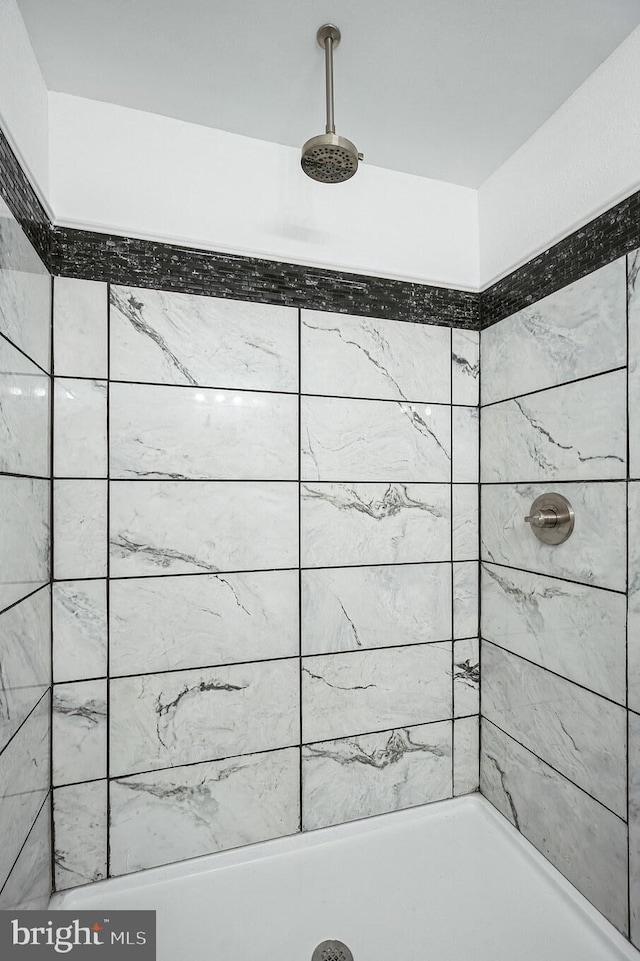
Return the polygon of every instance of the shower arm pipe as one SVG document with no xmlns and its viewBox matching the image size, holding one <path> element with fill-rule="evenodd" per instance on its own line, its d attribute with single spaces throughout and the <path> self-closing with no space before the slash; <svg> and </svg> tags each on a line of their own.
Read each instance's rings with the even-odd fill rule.
<svg viewBox="0 0 640 961">
<path fill-rule="evenodd" d="M 334 41 L 332 36 L 329 35 L 324 37 L 325 61 L 326 97 L 326 125 L 325 132 L 328 134 L 335 134 L 334 101 L 333 66 L 333 49 Z"/>
</svg>

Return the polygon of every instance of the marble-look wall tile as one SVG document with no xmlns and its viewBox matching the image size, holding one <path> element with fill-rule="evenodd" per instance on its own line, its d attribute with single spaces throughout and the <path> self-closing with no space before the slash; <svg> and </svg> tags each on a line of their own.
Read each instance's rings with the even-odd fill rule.
<svg viewBox="0 0 640 961">
<path fill-rule="evenodd" d="M 453 507 L 453 560 L 465 561 L 478 558 L 479 549 L 479 490 L 477 484 L 454 484 L 452 493 Z"/>
<path fill-rule="evenodd" d="M 54 477 L 79 477 L 104 478 L 107 474 L 107 385 L 106 381 L 55 378 L 54 401 Z"/>
<path fill-rule="evenodd" d="M 105 577 L 107 570 L 107 480 L 55 480 L 54 485 L 54 577 L 58 579 Z"/>
<path fill-rule="evenodd" d="M 2 827 L 2 843 L 0 847 L 0 890 L 4 884 L 26 838 L 49 791 L 49 752 L 50 748 L 49 725 L 50 703 L 46 693 L 13 738 L 0 754 L 0 823 Z"/>
<path fill-rule="evenodd" d="M 479 600 L 478 571 L 478 561 L 453 563 L 453 638 L 464 638 L 476 635 L 478 631 L 478 604 Z"/>
<path fill-rule="evenodd" d="M 105 580 L 56 582 L 53 586 L 53 665 L 54 681 L 60 682 L 102 677 L 107 674 L 107 605 Z"/>
<path fill-rule="evenodd" d="M 51 681 L 50 654 L 50 603 L 49 588 L 45 587 L 0 615 L 0 752 L 44 694 Z"/>
<path fill-rule="evenodd" d="M 112 580 L 110 586 L 110 676 L 173 670 L 296 656 L 299 648 L 299 576 L 296 570 L 225 575 L 184 575 L 173 577 Z"/>
<path fill-rule="evenodd" d="M 0 471 L 46 477 L 50 475 L 50 451 L 49 440 L 50 406 L 49 400 L 50 378 L 7 341 L 0 337 Z"/>
<path fill-rule="evenodd" d="M 183 767 L 115 780 L 111 786 L 111 873 L 117 875 L 294 833 L 299 830 L 299 748 L 285 750 Z"/>
<path fill-rule="evenodd" d="M 59 891 L 100 880 L 107 876 L 107 780 L 102 780 L 56 788 L 53 793 L 53 813 L 55 846 L 54 861 L 54 875 L 55 889 Z"/>
<path fill-rule="evenodd" d="M 483 715 L 621 817 L 626 817 L 626 718 L 624 709 L 549 672 L 500 649 L 485 641 L 482 650 L 482 707 Z"/>
<path fill-rule="evenodd" d="M 628 707 L 640 713 L 640 482 L 628 483 Z"/>
<path fill-rule="evenodd" d="M 487 640 L 624 705 L 626 696 L 626 602 L 625 595 L 517 570 L 488 564 L 482 567 L 482 634 Z M 630 671 L 630 697 L 632 676 Z"/>
<path fill-rule="evenodd" d="M 302 309 L 301 313 L 302 389 L 305 393 L 450 404 L 451 333 L 448 328 Z"/>
<path fill-rule="evenodd" d="M 318 483 L 303 485 L 301 489 L 302 563 L 304 567 L 335 566 L 350 564 L 388 564 L 404 562 L 441 561 L 450 560 L 450 489 L 448 485 L 424 484 L 339 484 Z"/>
<path fill-rule="evenodd" d="M 483 486 L 482 515 L 482 555 L 484 560 L 621 591 L 625 591 L 626 573 L 625 555 L 626 527 L 625 515 L 626 485 L 622 482 L 587 483 L 555 483 L 553 488 L 568 498 L 576 514 L 575 529 L 569 541 L 557 546 L 544 545 L 533 534 L 524 520 L 535 498 L 549 489 L 546 484 L 508 485 L 487 485 Z"/>
<path fill-rule="evenodd" d="M 453 684 L 454 718 L 477 714 L 479 710 L 480 670 L 479 638 L 467 638 L 453 642 Z"/>
<path fill-rule="evenodd" d="M 294 308 L 147 289 L 111 286 L 111 378 L 121 380 L 259 390 L 296 391 L 298 387 L 298 316 Z"/>
<path fill-rule="evenodd" d="M 4 201 L 0 198 L 0 332 L 45 370 L 50 371 L 51 287 L 51 281 L 49 273 L 8 208 Z"/>
<path fill-rule="evenodd" d="M 309 655 L 446 640 L 451 637 L 451 570 L 449 563 L 369 567 L 337 568 L 302 571 L 302 653 Z"/>
<path fill-rule="evenodd" d="M 106 774 L 107 719 L 107 681 L 102 679 L 54 685 L 53 702 L 53 782 L 55 786 L 104 778 Z"/>
<path fill-rule="evenodd" d="M 296 483 L 274 482 L 249 482 L 117 481 L 111 483 L 110 508 L 111 576 L 237 571 L 267 568 L 291 568 L 298 564 L 298 488 Z"/>
<path fill-rule="evenodd" d="M 106 283 L 60 277 L 54 279 L 54 347 L 56 375 L 102 379 L 107 378 L 107 322 L 108 296 Z"/>
<path fill-rule="evenodd" d="M 208 669 L 113 679 L 110 684 L 110 775 L 115 776 L 291 746 L 299 741 L 299 663 L 297 658 Z"/>
<path fill-rule="evenodd" d="M 626 362 L 626 282 L 625 259 L 621 258 L 561 289 L 492 326 L 482 332 L 482 398 L 484 404 L 624 366 Z"/>
<path fill-rule="evenodd" d="M 45 800 L 5 885 L 0 892 L 0 910 L 47 910 L 51 894 L 51 829 L 50 802 Z"/>
<path fill-rule="evenodd" d="M 555 867 L 623 933 L 627 934 L 627 827 L 623 821 L 484 719 L 482 723 L 481 791 Z"/>
<path fill-rule="evenodd" d="M 451 642 L 413 646 L 388 650 L 373 650 L 339 654 L 305 657 L 302 662 L 302 731 L 304 743 L 336 738 L 446 719 L 452 717 Z"/>
<path fill-rule="evenodd" d="M 629 873 L 630 913 L 630 936 L 633 943 L 636 947 L 640 947 L 640 717 L 631 710 L 628 714 L 629 761 Z"/>
<path fill-rule="evenodd" d="M 480 785 L 480 774 L 479 755 L 480 749 L 479 726 L 479 716 L 456 719 L 453 723 L 453 792 L 454 796 L 477 792 Z"/>
<path fill-rule="evenodd" d="M 48 480 L 6 476 L 0 476 L 0 528 L 2 535 L 0 542 L 0 611 L 38 589 L 48 581 L 50 565 L 49 560 L 50 538 L 49 525 L 50 503 L 50 484 Z"/>
<path fill-rule="evenodd" d="M 355 479 L 359 481 L 448 482 L 451 477 L 451 410 L 448 406 L 318 397 L 303 397 L 301 411 L 302 479 L 336 481 Z"/>
<path fill-rule="evenodd" d="M 480 374 L 479 343 L 480 335 L 477 331 L 458 329 L 452 329 L 452 396 L 453 404 L 477 406 L 479 402 Z"/>
<path fill-rule="evenodd" d="M 156 478 L 293 480 L 298 478 L 298 401 L 296 396 L 286 394 L 230 391 L 116 383 L 110 386 L 110 470 L 112 478 Z"/>
<path fill-rule="evenodd" d="M 452 793 L 452 722 L 435 723 L 308 745 L 303 748 L 302 784 L 303 788 L 303 830 L 311 830 L 360 818 L 373 816 L 450 797 Z"/>
<path fill-rule="evenodd" d="M 482 481 L 489 482 L 612 479 L 626 477 L 626 371 L 618 371 L 485 407 L 482 411 Z"/>
<path fill-rule="evenodd" d="M 640 250 L 636 250 L 627 257 L 628 287 L 628 402 L 629 424 L 629 476 L 636 479 L 640 478 L 640 276 Z"/>
<path fill-rule="evenodd" d="M 453 407 L 452 412 L 453 452 L 453 483 L 478 483 L 479 475 L 479 409 L 471 407 Z"/>
</svg>

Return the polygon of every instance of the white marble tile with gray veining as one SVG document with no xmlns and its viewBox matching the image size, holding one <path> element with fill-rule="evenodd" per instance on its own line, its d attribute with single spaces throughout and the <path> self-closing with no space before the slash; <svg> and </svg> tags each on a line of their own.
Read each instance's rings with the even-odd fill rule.
<svg viewBox="0 0 640 961">
<path fill-rule="evenodd" d="M 65 479 L 54 481 L 54 549 L 53 554 L 54 576 L 58 579 L 105 577 L 107 570 L 107 480 L 71 480 Z"/>
<path fill-rule="evenodd" d="M 104 778 L 106 774 L 107 740 L 107 681 L 103 679 L 53 685 L 53 782 L 54 786 Z"/>
<path fill-rule="evenodd" d="M 627 930 L 627 827 L 623 821 L 484 719 L 482 725 L 481 789 L 485 797 L 498 808 L 549 861 L 624 934 Z"/>
<path fill-rule="evenodd" d="M 110 502 L 110 524 L 111 576 L 133 576 L 145 574 L 207 573 L 293 567 L 298 565 L 298 484 L 283 482 L 246 482 L 116 481 L 111 483 Z"/>
<path fill-rule="evenodd" d="M 110 687 L 110 777 L 292 746 L 299 739 L 299 662 L 296 658 L 214 668 L 112 679 Z"/>
<path fill-rule="evenodd" d="M 110 671 L 112 676 L 172 670 L 296 656 L 299 643 L 298 570 L 216 575 L 184 575 L 173 577 L 112 580 L 110 586 Z"/>
<path fill-rule="evenodd" d="M 489 403 L 620 367 L 626 365 L 626 280 L 625 261 L 623 257 L 587 275 L 482 331 L 482 403 Z"/>
<path fill-rule="evenodd" d="M 479 443 L 480 439 L 479 428 L 480 417 L 478 408 L 460 406 L 452 408 L 453 452 L 453 483 L 478 483 L 479 475 Z"/>
<path fill-rule="evenodd" d="M 485 564 L 482 573 L 482 629 L 483 637 L 510 651 L 622 704 L 626 697 L 626 601 L 624 595 L 566 581 L 490 564 Z"/>
<path fill-rule="evenodd" d="M 626 484 L 622 482 L 580 483 L 554 483 L 554 490 L 568 498 L 575 512 L 575 527 L 570 539 L 559 545 L 547 545 L 538 540 L 524 520 L 536 498 L 550 489 L 546 484 L 483 485 L 482 506 L 482 560 L 621 591 L 626 587 L 625 545 L 626 541 Z"/>
<path fill-rule="evenodd" d="M 477 561 L 453 563 L 453 638 L 464 638 L 473 636 L 478 633 L 478 607 L 479 601 L 478 564 Z"/>
<path fill-rule="evenodd" d="M 54 477 L 107 477 L 107 385 L 106 381 L 63 378 L 56 377 L 54 395 Z"/>
<path fill-rule="evenodd" d="M 55 846 L 54 859 L 54 873 L 55 889 L 59 891 L 104 879 L 107 875 L 107 780 L 91 782 L 56 788 L 53 793 L 53 813 Z"/>
<path fill-rule="evenodd" d="M 357 819 L 386 813 L 450 797 L 452 793 L 452 722 L 444 721 L 435 723 L 307 745 L 302 750 L 302 791 L 303 830 L 310 830 Z"/>
<path fill-rule="evenodd" d="M 34 824 L 5 885 L 0 892 L 0 910 L 18 909 L 23 910 L 48 910 L 51 894 L 51 855 L 50 804 L 46 800 L 42 806 Z"/>
<path fill-rule="evenodd" d="M 626 371 L 618 371 L 485 407 L 482 411 L 482 482 L 614 479 L 626 477 Z"/>
<path fill-rule="evenodd" d="M 477 406 L 479 402 L 480 374 L 479 344 L 480 332 L 460 329 L 452 329 L 451 333 L 452 337 L 452 395 L 454 404 Z"/>
<path fill-rule="evenodd" d="M 294 480 L 298 478 L 298 398 L 292 395 L 243 391 L 231 391 L 132 384 L 112 384 L 110 390 L 110 470 L 112 478 L 229 479 Z"/>
<path fill-rule="evenodd" d="M 107 605 L 105 580 L 56 582 L 53 586 L 53 661 L 54 681 L 60 682 L 102 677 L 107 674 Z"/>
<path fill-rule="evenodd" d="M 117 875 L 295 833 L 299 830 L 299 748 L 229 759 L 133 776 L 113 781 L 111 785 L 111 874 Z"/>
<path fill-rule="evenodd" d="M 306 567 L 396 563 L 449 560 L 451 551 L 450 522 L 450 486 L 443 484 L 352 484 L 308 483 L 301 486 L 302 565 Z"/>
<path fill-rule="evenodd" d="M 39 703 L 0 755 L 0 823 L 2 827 L 2 843 L 0 847 L 0 890 L 5 882 L 49 790 L 49 760 L 50 748 L 49 725 L 50 710 L 49 695 L 45 694 Z"/>
<path fill-rule="evenodd" d="M 452 717 L 451 642 L 381 650 L 373 650 L 305 657 L 302 662 L 302 731 L 304 743 L 344 737 L 401 726 L 422 724 Z"/>
<path fill-rule="evenodd" d="M 0 751 L 15 733 L 27 716 L 44 694 L 51 681 L 50 652 L 51 639 L 50 628 L 50 601 L 49 588 L 45 587 L 0 615 Z"/>
<path fill-rule="evenodd" d="M 482 712 L 486 717 L 621 817 L 626 817 L 626 713 L 623 708 L 491 644 L 483 641 L 482 656 Z"/>
<path fill-rule="evenodd" d="M 477 714 L 479 710 L 480 670 L 479 638 L 466 638 L 453 642 L 453 680 L 454 718 Z"/>
<path fill-rule="evenodd" d="M 111 378 L 118 380 L 153 382 L 157 383 L 295 392 L 298 387 L 298 316 L 295 308 L 157 290 L 112 286 L 110 290 L 111 302 Z"/>
<path fill-rule="evenodd" d="M 50 378 L 6 340 L 0 337 L 0 471 L 46 477 L 50 476 Z"/>
<path fill-rule="evenodd" d="M 480 720 L 478 716 L 473 716 L 456 719 L 453 723 L 453 792 L 454 796 L 477 792 L 480 784 L 480 772 L 479 759 L 480 745 L 479 730 Z"/>
<path fill-rule="evenodd" d="M 640 275 L 640 249 L 627 256 L 628 286 L 628 402 L 629 424 L 629 477 L 640 478 Z"/>
<path fill-rule="evenodd" d="M 302 389 L 305 393 L 450 404 L 451 333 L 448 328 L 393 320 L 362 317 L 304 309 L 302 313 L 301 336 L 302 366 Z"/>
<path fill-rule="evenodd" d="M 302 479 L 338 481 L 354 478 L 361 481 L 448 482 L 451 478 L 451 408 L 447 406 L 319 397 L 302 397 L 301 406 Z"/>
<path fill-rule="evenodd" d="M 446 640 L 451 637 L 451 566 L 447 563 L 306 570 L 302 572 L 302 653 L 309 655 Z"/>
<path fill-rule="evenodd" d="M 479 549 L 479 489 L 477 484 L 454 484 L 452 493 L 453 505 L 453 560 L 465 561 L 478 558 Z"/>
<path fill-rule="evenodd" d="M 41 367 L 50 371 L 51 290 L 51 281 L 49 273 L 4 201 L 0 197 L 0 333 L 4 335 Z"/>
<path fill-rule="evenodd" d="M 107 333 L 108 289 L 106 283 L 62 277 L 54 277 L 54 350 L 55 372 L 58 376 L 83 377 L 102 379 L 108 377 L 107 362 Z"/>
<path fill-rule="evenodd" d="M 629 756 L 629 885 L 630 897 L 630 938 L 637 948 L 640 944 L 640 716 L 630 711 L 628 716 Z"/>
<path fill-rule="evenodd" d="M 628 707 L 640 713 L 640 482 L 628 483 L 628 651 Z"/>
<path fill-rule="evenodd" d="M 0 528 L 2 535 L 0 542 L 0 611 L 41 587 L 49 580 L 50 562 L 50 484 L 49 480 L 6 476 L 0 476 Z"/>
</svg>

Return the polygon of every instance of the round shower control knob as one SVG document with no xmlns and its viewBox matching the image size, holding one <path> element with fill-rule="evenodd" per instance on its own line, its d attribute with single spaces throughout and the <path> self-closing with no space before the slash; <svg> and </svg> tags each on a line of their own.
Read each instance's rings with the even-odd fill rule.
<svg viewBox="0 0 640 961">
<path fill-rule="evenodd" d="M 554 493 L 540 495 L 533 503 L 530 512 L 524 519 L 530 526 L 537 538 L 544 543 L 555 545 L 562 543 L 570 537 L 575 525 L 575 516 L 572 506 L 563 495 Z"/>
</svg>

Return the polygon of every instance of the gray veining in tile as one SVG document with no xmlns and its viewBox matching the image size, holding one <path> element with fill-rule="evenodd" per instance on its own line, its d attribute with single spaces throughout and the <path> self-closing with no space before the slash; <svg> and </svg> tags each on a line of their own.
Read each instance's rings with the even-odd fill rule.
<svg viewBox="0 0 640 961">
<path fill-rule="evenodd" d="M 60 682 L 102 677 L 107 674 L 107 609 L 105 580 L 80 580 L 54 583 L 53 590 L 54 681 Z"/>
<path fill-rule="evenodd" d="M 453 649 L 453 682 L 454 718 L 477 714 L 479 710 L 480 669 L 479 643 L 478 638 L 466 638 L 454 642 Z"/>
<path fill-rule="evenodd" d="M 477 406 L 479 402 L 480 373 L 479 350 L 480 334 L 476 331 L 457 329 L 452 329 L 452 395 L 454 404 Z"/>
<path fill-rule="evenodd" d="M 107 681 L 103 679 L 54 685 L 53 704 L 53 782 L 55 786 L 103 778 L 106 774 L 107 724 Z"/>
<path fill-rule="evenodd" d="M 107 780 L 91 782 L 56 788 L 53 795 L 53 809 L 55 848 L 55 888 L 59 891 L 100 880 L 107 877 Z"/>
<path fill-rule="evenodd" d="M 5 746 L 43 695 L 50 683 L 50 603 L 49 588 L 45 587 L 0 615 L 0 751 Z"/>
</svg>

